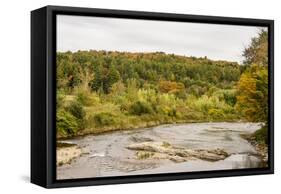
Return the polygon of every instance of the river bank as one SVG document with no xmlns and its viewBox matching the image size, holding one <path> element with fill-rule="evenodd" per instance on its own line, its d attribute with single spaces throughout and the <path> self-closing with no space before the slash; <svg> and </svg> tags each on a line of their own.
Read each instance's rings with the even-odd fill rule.
<svg viewBox="0 0 281 194">
<path fill-rule="evenodd" d="M 220 120 L 178 120 L 176 119 L 172 120 L 167 119 L 163 120 L 151 120 L 146 122 L 140 121 L 142 122 L 127 123 L 126 125 L 114 126 L 105 126 L 97 128 L 88 128 L 78 131 L 75 135 L 71 135 L 66 137 L 58 136 L 58 133 L 56 139 L 59 140 L 66 140 L 80 137 L 84 137 L 90 135 L 100 135 L 115 132 L 125 131 L 142 129 L 145 128 L 149 128 L 156 127 L 161 125 L 178 124 L 182 124 L 203 123 L 209 123 L 230 122 L 234 122 L 243 123 L 247 121 L 241 120 L 237 121 L 236 119 L 231 119 L 222 121 Z"/>
<path fill-rule="evenodd" d="M 254 146 L 257 152 L 261 158 L 264 163 L 267 164 L 268 164 L 268 145 L 266 143 L 258 141 L 255 135 L 255 133 L 251 134 L 243 134 L 240 136 L 247 140 L 250 144 Z"/>
</svg>

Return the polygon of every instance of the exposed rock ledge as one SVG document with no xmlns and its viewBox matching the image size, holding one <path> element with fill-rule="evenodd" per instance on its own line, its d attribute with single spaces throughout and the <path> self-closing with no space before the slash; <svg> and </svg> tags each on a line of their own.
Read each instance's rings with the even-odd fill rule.
<svg viewBox="0 0 281 194">
<path fill-rule="evenodd" d="M 57 160 L 56 162 L 58 166 L 60 166 L 64 164 L 69 164 L 73 159 L 78 157 L 82 154 L 82 150 L 76 145 L 70 145 L 72 146 L 65 147 L 61 147 L 57 148 Z"/>
<path fill-rule="evenodd" d="M 195 150 L 172 146 L 172 145 L 166 142 L 144 142 L 140 143 L 135 143 L 128 146 L 127 145 L 127 149 L 133 150 L 137 151 L 136 155 L 138 159 L 145 159 L 149 158 L 158 159 L 167 159 L 171 160 L 175 162 L 182 162 L 190 160 L 198 159 L 211 161 L 215 161 L 222 160 L 229 156 L 229 154 L 223 150 L 218 148 L 217 149 L 207 150 L 199 149 Z"/>
</svg>

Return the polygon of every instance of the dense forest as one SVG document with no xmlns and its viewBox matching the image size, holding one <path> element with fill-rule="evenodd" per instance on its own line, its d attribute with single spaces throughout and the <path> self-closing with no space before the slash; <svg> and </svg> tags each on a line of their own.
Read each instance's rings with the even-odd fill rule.
<svg viewBox="0 0 281 194">
<path fill-rule="evenodd" d="M 257 37 L 252 38 L 251 44 L 243 51 L 244 61 L 242 65 L 234 62 L 212 60 L 205 57 L 200 58 L 175 55 L 162 52 L 144 53 L 136 53 L 112 51 L 97 51 L 57 52 L 57 137 L 61 138 L 92 133 L 99 133 L 109 131 L 153 126 L 166 123 L 200 122 L 219 121 L 243 121 L 266 122 L 268 107 L 267 102 L 268 96 L 267 43 L 267 31 L 261 30 Z"/>
</svg>

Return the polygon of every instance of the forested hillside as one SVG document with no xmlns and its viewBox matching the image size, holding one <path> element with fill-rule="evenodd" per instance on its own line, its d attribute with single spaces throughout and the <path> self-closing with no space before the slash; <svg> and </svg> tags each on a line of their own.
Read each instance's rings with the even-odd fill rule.
<svg viewBox="0 0 281 194">
<path fill-rule="evenodd" d="M 238 64 L 224 61 L 213 61 L 206 58 L 200 58 L 171 55 L 159 52 L 155 53 L 131 53 L 117 52 L 95 51 L 79 51 L 75 53 L 68 52 L 64 53 L 58 53 L 57 59 L 58 67 L 58 87 L 71 90 L 78 86 L 89 86 L 94 91 L 108 94 L 113 84 L 120 80 L 126 86 L 130 80 L 135 79 L 139 88 L 151 87 L 156 89 L 160 81 L 171 81 L 183 84 L 187 90 L 190 90 L 197 95 L 201 95 L 212 86 L 220 88 L 231 88 L 234 82 L 238 81 L 242 68 Z"/>
<path fill-rule="evenodd" d="M 220 121 L 249 120 L 259 121 L 264 120 L 261 110 L 255 111 L 259 103 L 266 103 L 264 97 L 267 80 L 267 70 L 264 65 L 259 64 L 255 65 L 250 64 L 240 65 L 235 62 L 219 61 L 210 60 L 206 57 L 201 58 L 181 56 L 161 52 L 149 53 L 110 52 L 92 50 L 85 51 L 57 53 L 57 137 L 67 137 L 79 134 L 96 133 L 108 131 L 153 126 L 164 123 L 187 122 Z M 255 93 L 258 89 L 262 90 L 259 101 L 255 101 L 255 109 L 251 104 L 246 105 L 248 95 L 256 99 Z M 248 56 L 251 52 L 249 48 L 244 54 Z M 268 33 L 262 31 L 259 36 L 263 35 Z M 254 79 L 259 79 L 257 86 Z M 254 103 L 251 99 L 248 103 Z M 250 89 L 252 91 L 243 92 Z M 254 56 L 251 55 L 252 61 Z"/>
</svg>

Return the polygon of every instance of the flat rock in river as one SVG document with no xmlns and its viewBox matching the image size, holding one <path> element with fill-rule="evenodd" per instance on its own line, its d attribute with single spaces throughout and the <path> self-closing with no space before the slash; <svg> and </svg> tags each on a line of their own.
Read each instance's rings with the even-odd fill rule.
<svg viewBox="0 0 281 194">
<path fill-rule="evenodd" d="M 222 160 L 229 156 L 229 154 L 222 149 L 217 148 L 217 149 L 206 150 L 202 149 L 197 149 L 195 150 L 172 146 L 172 145 L 166 142 L 144 142 L 140 143 L 135 143 L 127 146 L 127 149 L 133 150 L 137 151 L 137 158 L 142 159 L 150 158 L 165 159 L 169 159 L 176 162 L 182 162 L 193 159 L 198 159 L 211 161 L 215 161 Z"/>
</svg>

